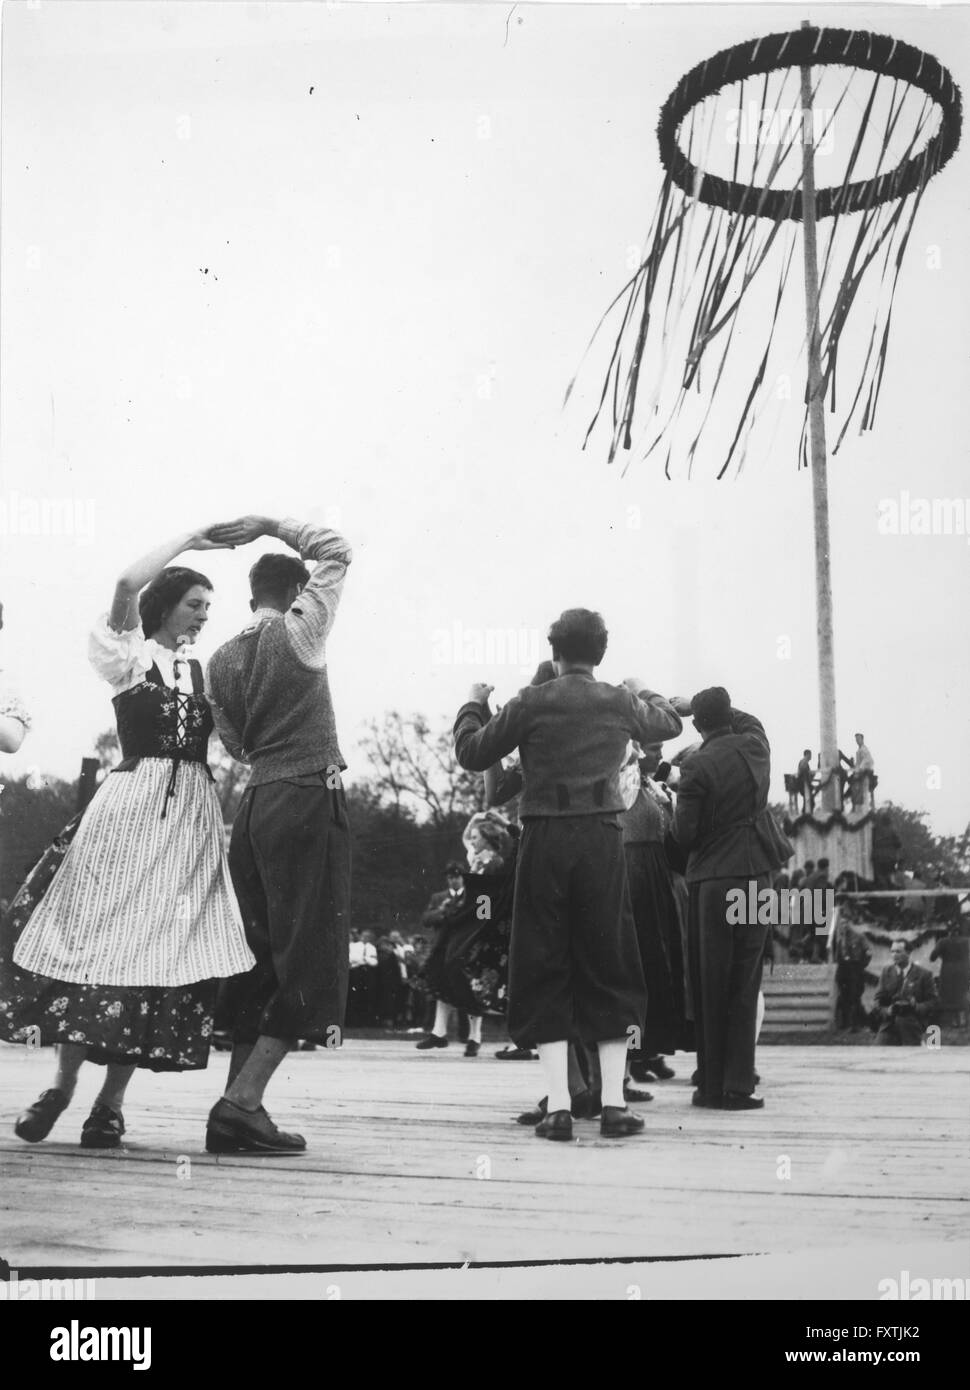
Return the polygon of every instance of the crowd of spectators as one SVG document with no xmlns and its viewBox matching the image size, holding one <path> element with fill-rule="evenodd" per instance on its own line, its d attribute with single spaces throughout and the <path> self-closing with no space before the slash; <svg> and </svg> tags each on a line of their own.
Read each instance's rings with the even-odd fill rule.
<svg viewBox="0 0 970 1390">
<path fill-rule="evenodd" d="M 436 1005 L 423 976 L 423 967 L 430 947 L 426 938 L 418 934 L 408 935 L 397 930 L 381 933 L 370 930 L 352 929 L 350 948 L 350 978 L 346 1022 L 349 1027 L 376 1027 L 394 1031 L 427 1031 Z"/>
</svg>

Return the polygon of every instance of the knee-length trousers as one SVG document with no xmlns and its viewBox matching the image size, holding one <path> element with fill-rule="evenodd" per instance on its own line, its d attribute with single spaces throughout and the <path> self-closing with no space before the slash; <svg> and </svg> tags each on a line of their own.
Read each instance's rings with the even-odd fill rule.
<svg viewBox="0 0 970 1390">
<path fill-rule="evenodd" d="M 248 974 L 234 977 L 226 986 L 226 1007 L 235 1043 L 253 1043 L 261 1035 L 286 1040 L 302 1039 L 337 1047 L 341 1041 L 348 990 L 351 844 L 344 790 L 328 787 L 323 773 L 248 788 L 234 823 L 228 861 L 249 944 L 258 962 Z"/>
<path fill-rule="evenodd" d="M 510 949 L 508 1028 L 513 1041 L 522 1046 L 578 1038 L 587 1043 L 617 1039 L 642 1026 L 646 1003 L 646 991 L 628 888 L 622 831 L 616 814 L 525 819 L 519 850 Z"/>
</svg>

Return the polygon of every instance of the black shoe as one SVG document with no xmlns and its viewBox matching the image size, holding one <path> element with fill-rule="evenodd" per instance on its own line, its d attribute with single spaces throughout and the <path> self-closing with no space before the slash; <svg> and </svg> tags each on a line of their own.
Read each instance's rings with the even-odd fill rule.
<svg viewBox="0 0 970 1390">
<path fill-rule="evenodd" d="M 690 1080 L 690 1084 L 695 1087 L 701 1087 L 702 1085 L 700 1069 L 696 1069 L 692 1074 Z"/>
<path fill-rule="evenodd" d="M 599 1094 L 586 1089 L 571 1098 L 571 1112 L 574 1119 L 593 1119 L 601 1113 L 601 1105 Z"/>
<path fill-rule="evenodd" d="M 478 1054 L 480 1049 L 480 1045 L 477 1041 L 469 1040 L 466 1044 L 464 1052 L 464 1057 L 476 1057 Z"/>
<path fill-rule="evenodd" d="M 764 1107 L 764 1098 L 739 1093 L 725 1092 L 721 1100 L 719 1108 L 727 1110 L 739 1110 L 760 1109 Z"/>
<path fill-rule="evenodd" d="M 721 1096 L 712 1096 L 700 1089 L 696 1089 L 693 1093 L 692 1098 L 692 1105 L 701 1108 L 721 1108 Z"/>
<path fill-rule="evenodd" d="M 530 1111 L 521 1113 L 516 1119 L 516 1123 L 525 1126 L 534 1126 L 541 1122 L 545 1117 L 547 1113 L 547 1097 L 542 1097 L 538 1103 L 535 1109 Z"/>
<path fill-rule="evenodd" d="M 569 1110 L 560 1110 L 544 1116 L 535 1128 L 535 1136 L 555 1141 L 568 1142 L 572 1140 L 572 1117 Z"/>
<path fill-rule="evenodd" d="M 673 1069 L 666 1065 L 664 1058 L 660 1055 L 646 1059 L 641 1066 L 645 1074 L 641 1079 L 646 1080 L 652 1078 L 659 1081 L 672 1079 L 676 1074 Z"/>
<path fill-rule="evenodd" d="M 432 1033 L 415 1045 L 418 1050 L 427 1050 L 437 1048 L 445 1048 L 449 1046 L 449 1042 L 447 1037 L 442 1038 Z"/>
<path fill-rule="evenodd" d="M 216 1104 L 210 1112 L 206 1134 L 206 1150 L 211 1153 L 261 1153 L 284 1154 L 304 1152 L 306 1148 L 306 1140 L 301 1136 L 280 1131 L 262 1106 L 255 1112 L 246 1110 L 223 1097 Z"/>
<path fill-rule="evenodd" d="M 96 1102 L 82 1128 L 80 1141 L 81 1147 L 96 1149 L 112 1149 L 120 1146 L 125 1129 L 124 1119 L 121 1115 L 102 1103 Z"/>
<path fill-rule="evenodd" d="M 503 1060 L 538 1060 L 537 1054 L 526 1048 L 505 1047 L 495 1053 L 496 1058 Z"/>
<path fill-rule="evenodd" d="M 636 1089 L 628 1085 L 624 1085 L 623 1092 L 624 1101 L 628 1103 L 641 1103 L 648 1102 L 653 1100 L 653 1095 L 648 1091 Z"/>
<path fill-rule="evenodd" d="M 641 1132 L 644 1128 L 644 1122 L 643 1118 L 632 1113 L 628 1109 L 608 1106 L 603 1106 L 600 1130 L 601 1137 L 626 1137 Z"/>
<path fill-rule="evenodd" d="M 20 1115 L 13 1128 L 17 1136 L 26 1142 L 35 1143 L 47 1137 L 59 1117 L 69 1103 L 69 1098 L 60 1091 L 52 1088 L 47 1090 L 26 1110 Z"/>
</svg>

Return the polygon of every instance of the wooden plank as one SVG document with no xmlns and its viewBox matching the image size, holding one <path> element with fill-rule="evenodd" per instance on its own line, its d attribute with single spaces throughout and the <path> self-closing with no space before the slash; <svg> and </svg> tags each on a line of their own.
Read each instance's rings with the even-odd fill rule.
<svg viewBox="0 0 970 1390">
<path fill-rule="evenodd" d="M 0 1094 L 6 1124 L 0 1135 L 4 1236 L 0 1254 L 17 1267 L 324 1264 L 704 1255 L 862 1247 L 880 1239 L 965 1239 L 969 1206 L 965 1169 L 970 1091 L 970 1055 L 962 1050 L 772 1047 L 758 1057 L 768 1106 L 760 1113 L 709 1112 L 690 1107 L 692 1056 L 677 1056 L 675 1080 L 651 1086 L 656 1100 L 643 1108 L 646 1135 L 621 1143 L 600 1139 L 596 1123 L 576 1124 L 572 1145 L 545 1144 L 511 1119 L 535 1101 L 543 1085 L 539 1065 L 498 1063 L 490 1053 L 466 1060 L 459 1049 L 417 1054 L 411 1042 L 374 1040 L 288 1058 L 270 1089 L 269 1108 L 282 1125 L 307 1134 L 309 1150 L 297 1158 L 213 1157 L 203 1152 L 204 1121 L 225 1072 L 222 1058 L 207 1073 L 178 1076 L 137 1075 L 129 1093 L 127 1145 L 119 1152 L 80 1151 L 76 1137 L 101 1075 L 93 1066 L 83 1074 L 79 1096 L 46 1143 L 28 1147 L 14 1137 L 8 1123 L 49 1082 L 50 1056 L 12 1048 L 0 1052 Z"/>
</svg>

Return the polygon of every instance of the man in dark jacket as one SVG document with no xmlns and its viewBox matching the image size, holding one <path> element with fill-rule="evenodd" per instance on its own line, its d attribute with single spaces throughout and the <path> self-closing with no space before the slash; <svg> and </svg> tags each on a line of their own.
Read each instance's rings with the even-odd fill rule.
<svg viewBox="0 0 970 1390">
<path fill-rule="evenodd" d="M 631 739 L 647 745 L 679 735 L 681 717 L 661 695 L 600 682 L 593 675 L 607 648 L 607 631 L 600 615 L 577 608 L 563 613 L 548 633 L 559 678 L 521 689 L 494 718 L 488 713 L 488 685 L 475 685 L 455 722 L 455 758 L 464 769 L 486 771 L 518 747 L 524 784 L 518 809 L 523 828 L 518 855 L 510 959 L 508 1028 L 512 1039 L 521 1046 L 537 1043 L 547 1082 L 548 1114 L 536 1128 L 537 1137 L 568 1141 L 572 1135 L 567 1069 L 569 1040 L 575 1036 L 598 1047 L 602 1081 L 602 1135 L 620 1138 L 643 1129 L 643 1120 L 626 1110 L 622 1091 L 629 1030 L 642 1028 L 646 994 L 628 888 L 619 813 L 624 809 L 619 780 Z"/>
<path fill-rule="evenodd" d="M 891 963 L 882 970 L 875 998 L 874 1020 L 879 1026 L 875 1041 L 881 1045 L 919 1045 L 926 1027 L 936 1020 L 939 1006 L 935 980 L 931 972 L 911 961 L 907 940 L 898 937 L 891 944 Z"/>
<path fill-rule="evenodd" d="M 716 686 L 696 694 L 690 709 L 703 745 L 683 767 L 672 836 L 688 856 L 685 876 L 689 891 L 688 949 L 698 1051 L 698 1086 L 693 1103 L 710 1108 L 747 1109 L 763 1107 L 763 1098 L 753 1096 L 757 1006 L 768 927 L 755 921 L 736 922 L 738 912 L 729 910 L 740 889 L 748 902 L 750 882 L 756 882 L 756 893 L 769 886 L 771 872 L 783 866 L 792 852 L 766 807 L 770 778 L 770 749 L 763 725 L 754 717 L 732 708 L 727 690 Z"/>
</svg>

